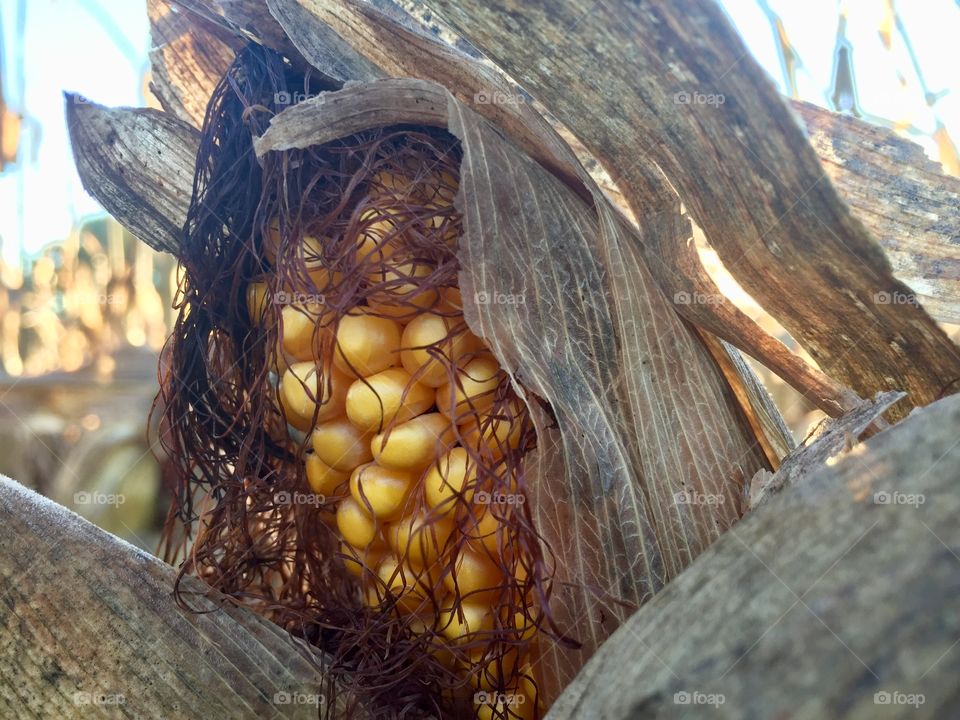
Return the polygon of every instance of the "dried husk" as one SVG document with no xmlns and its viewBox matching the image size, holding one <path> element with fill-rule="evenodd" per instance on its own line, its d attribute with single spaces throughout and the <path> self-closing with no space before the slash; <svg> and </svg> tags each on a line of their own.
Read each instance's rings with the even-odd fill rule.
<svg viewBox="0 0 960 720">
<path fill-rule="evenodd" d="M 556 428 L 548 428 L 550 421 L 549 415 L 539 412 L 541 429 L 540 436 L 540 448 L 535 455 L 529 458 L 530 465 L 538 477 L 545 477 L 554 478 L 565 472 L 562 453 L 566 448 L 563 436 Z M 105 156 L 93 157 L 89 154 L 88 145 L 100 142 L 110 137 L 111 129 L 100 123 L 80 138 L 74 145 L 78 158 L 85 154 L 88 156 L 86 171 L 81 174 L 85 179 L 85 183 L 96 191 L 99 184 L 97 173 L 99 171 L 98 164 L 105 166 L 112 164 L 117 167 L 124 166 L 136 179 L 140 171 L 136 163 L 130 163 L 129 155 L 125 158 L 121 156 L 114 158 Z M 524 132 L 529 132 L 521 121 L 518 125 L 521 129 L 519 136 L 516 132 L 505 132 L 509 137 L 531 155 L 539 160 L 542 166 L 549 167 L 553 170 L 555 176 L 563 178 L 567 187 L 567 192 L 571 192 L 575 195 L 584 195 L 575 188 L 571 189 L 570 176 L 553 166 L 549 157 L 543 157 L 542 149 L 549 145 L 533 133 L 533 142 L 527 146 L 521 139 Z M 156 134 L 156 127 L 165 127 L 166 121 L 159 118 L 155 115 L 141 113 L 137 111 L 104 111 L 94 106 L 87 106 L 83 109 L 89 113 L 86 117 L 99 117 L 109 112 L 115 118 L 122 118 L 122 122 L 129 123 L 131 127 L 139 123 L 145 123 L 151 134 Z M 106 194 L 107 200 L 104 204 L 112 211 L 112 204 L 122 209 L 126 206 L 131 208 L 144 203 L 144 198 L 138 196 L 141 191 L 132 190 L 118 185 L 116 190 Z M 516 318 L 511 317 L 506 320 L 497 316 L 485 319 L 486 313 L 478 313 L 475 319 L 480 327 L 486 323 L 489 328 L 514 327 L 512 323 Z M 513 119 L 517 114 L 514 108 L 509 108 L 505 111 L 502 106 L 498 108 L 477 108 L 501 114 L 505 126 L 509 126 L 509 122 L 517 122 Z M 174 171 L 174 185 L 176 182 L 176 173 L 184 166 L 179 157 L 174 158 L 164 157 L 168 169 Z M 664 438 L 668 444 L 664 447 L 675 449 L 683 445 L 683 440 L 678 438 Z M 158 232 L 156 228 L 151 228 L 145 236 L 155 238 L 162 235 L 162 230 Z M 517 358 L 528 357 L 533 351 L 528 347 L 524 347 L 525 354 L 518 352 L 514 353 Z M 574 447 L 569 453 L 576 457 L 581 456 L 585 453 L 582 448 Z M 169 249 L 176 245 L 176 241 L 170 242 L 169 236 L 163 244 Z M 581 551 L 586 552 L 586 546 L 594 546 L 594 542 L 584 541 Z M 542 384 L 549 387 L 553 378 L 540 379 Z M 127 223 L 132 223 L 136 228 L 136 218 L 128 215 Z M 76 117 L 76 108 L 68 106 L 68 112 Z M 521 364 L 518 368 L 518 377 L 523 378 L 523 368 Z M 285 39 L 272 43 L 280 47 L 286 43 Z M 329 5 L 328 3 L 311 2 L 303 4 L 316 6 L 320 4 Z M 572 407 L 578 407 L 577 403 L 568 400 L 566 405 Z M 454 75 L 461 67 L 454 62 L 451 66 L 455 68 Z M 191 2 L 191 5 L 202 6 L 208 4 L 199 2 L 195 3 Z M 595 483 L 595 479 L 592 475 L 588 480 L 588 484 Z M 589 558 L 579 558 L 578 562 L 589 562 Z M 676 412 L 676 408 L 672 408 L 666 415 L 671 415 Z M 277 2 L 272 2 L 272 7 L 276 11 Z M 371 41 L 376 42 L 378 38 L 375 34 Z M 134 144 L 133 149 L 135 158 L 137 149 Z M 650 439 L 648 433 L 644 433 L 646 440 Z M 381 35 L 378 39 L 382 40 L 387 35 Z M 183 146 L 189 146 L 189 142 L 183 142 Z M 170 203 L 175 215 L 174 203 Z M 507 283 L 506 287 L 513 287 L 512 283 Z M 544 502 L 550 502 L 551 498 L 545 498 Z M 506 351 L 510 350 L 509 343 L 507 343 Z M 609 531 L 605 531 L 601 534 L 609 535 Z M 543 483 L 545 490 L 549 483 Z M 597 562 L 601 562 L 603 558 L 598 557 Z M 555 518 L 560 517 L 559 513 L 555 513 Z M 477 77 L 467 73 L 467 77 Z M 660 392 L 654 400 L 659 400 Z M 658 281 L 662 283 L 662 278 L 657 277 Z M 650 266 L 656 269 L 656 263 Z M 631 268 L 631 274 L 637 274 Z M 526 112 L 525 105 L 521 109 Z M 468 245 L 472 245 L 472 241 L 468 241 Z M 652 407 L 644 404 L 644 408 Z M 389 50 L 385 50 L 386 54 L 389 55 Z M 241 6 L 245 3 L 235 3 Z M 537 347 L 533 350 L 542 350 Z M 671 452 L 668 448 L 667 455 Z M 561 400 L 564 398 L 561 392 Z M 277 34 L 271 30 L 273 35 Z M 572 443 L 576 446 L 577 442 Z M 577 175 L 576 171 L 573 176 Z"/>
<path fill-rule="evenodd" d="M 508 0 L 436 0 L 430 7 L 525 87 L 581 139 L 623 188 L 631 208 L 642 218 L 653 207 L 669 208 L 677 193 L 737 281 L 807 349 L 827 375 L 867 398 L 882 390 L 905 390 L 909 397 L 888 412 L 894 419 L 959 388 L 960 351 L 918 304 L 885 302 L 880 297 L 912 297 L 910 289 L 896 278 L 878 242 L 841 200 L 791 113 L 716 3 L 691 0 L 624 5 L 579 0 L 561 5 L 543 0 L 518 5 Z M 710 305 L 689 304 L 676 308 L 696 322 L 712 310 Z M 677 268 L 678 244 L 661 244 L 663 266 Z"/>
<path fill-rule="evenodd" d="M 190 200 L 195 160 L 199 139 L 198 130 L 169 114 L 150 109 L 108 109 L 77 96 L 66 95 L 66 116 L 77 170 L 84 185 L 120 223 L 153 248 L 177 254 Z"/>
<path fill-rule="evenodd" d="M 165 110 L 197 128 L 202 125 L 207 103 L 217 83 L 233 60 L 237 42 L 230 44 L 216 34 L 216 27 L 193 14 L 187 14 L 168 0 L 147 0 L 147 11 L 151 29 L 151 49 L 149 53 L 151 72 L 150 89 Z"/>
</svg>

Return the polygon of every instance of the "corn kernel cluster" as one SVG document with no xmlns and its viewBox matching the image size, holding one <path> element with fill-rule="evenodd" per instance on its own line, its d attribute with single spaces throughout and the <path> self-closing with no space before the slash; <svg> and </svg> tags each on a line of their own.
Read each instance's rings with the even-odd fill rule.
<svg viewBox="0 0 960 720">
<path fill-rule="evenodd" d="M 457 181 L 444 172 L 418 181 L 398 173 L 380 172 L 370 181 L 370 200 L 357 204 L 357 232 L 350 245 L 368 283 L 381 289 L 331 323 L 322 297 L 285 303 L 279 313 L 278 402 L 288 424 L 309 436 L 309 448 L 304 457 L 306 479 L 313 492 L 330 499 L 345 569 L 357 577 L 364 602 L 373 609 L 402 614 L 409 628 L 431 636 L 430 650 L 453 670 L 469 677 L 478 717 L 529 718 L 537 714 L 530 650 L 535 628 L 518 608 L 530 600 L 517 590 L 525 572 L 505 524 L 523 498 L 511 492 L 503 503 L 491 502 L 491 490 L 518 490 L 515 465 L 504 461 L 522 451 L 524 404 L 517 398 L 497 360 L 465 324 L 458 288 L 440 287 L 418 292 L 418 280 L 431 274 L 430 264 L 416 259 L 405 248 L 405 197 L 416 193 L 420 207 L 435 208 L 438 214 L 419 218 L 420 225 L 453 245 L 459 229 L 450 219 Z M 248 285 L 248 311 L 253 322 L 265 322 L 268 282 Z M 312 283 L 320 289 L 341 283 L 343 274 L 316 260 L 306 264 Z M 324 253 L 322 238 L 300 237 L 305 257 L 322 258 Z M 277 224 L 265 244 L 264 253 L 274 263 L 281 240 Z"/>
</svg>

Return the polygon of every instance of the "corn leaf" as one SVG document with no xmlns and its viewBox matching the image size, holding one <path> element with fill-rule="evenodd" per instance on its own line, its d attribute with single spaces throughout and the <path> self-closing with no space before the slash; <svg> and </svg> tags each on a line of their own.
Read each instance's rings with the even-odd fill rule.
<svg viewBox="0 0 960 720">
<path fill-rule="evenodd" d="M 787 107 L 746 49 L 717 4 L 703 0 L 677 0 L 640 3 L 597 3 L 581 0 L 561 4 L 540 0 L 518 4 L 509 0 L 438 0 L 429 4 L 458 31 L 513 76 L 567 126 L 612 173 L 638 216 L 669 201 L 673 187 L 733 275 L 810 353 L 828 375 L 868 398 L 881 390 L 905 390 L 910 396 L 890 412 L 897 417 L 936 398 L 960 376 L 960 352 L 926 313 L 913 302 L 884 302 L 885 297 L 910 297 L 910 289 L 895 278 L 879 244 L 840 199 Z"/>
<path fill-rule="evenodd" d="M 83 185 L 114 218 L 152 248 L 177 253 L 190 201 L 199 133 L 196 129 L 171 115 L 153 110 L 123 108 L 109 109 L 69 94 L 66 99 L 66 113 L 74 159 Z"/>
<path fill-rule="evenodd" d="M 137 717 L 282 718 L 314 718 L 326 699 L 318 694 L 330 679 L 320 672 L 316 651 L 252 612 L 232 606 L 227 598 L 213 595 L 202 583 L 186 577 L 184 588 L 192 610 L 181 607 L 170 593 L 178 571 L 11 480 L 0 476 L 0 574 L 4 579 L 4 610 L 0 615 L 0 689 L 0 716 L 11 717 L 63 718 L 110 712 Z M 347 694 L 338 692 L 332 717 L 343 717 Z"/>
<path fill-rule="evenodd" d="M 234 57 L 234 49 L 218 37 L 208 23 L 196 16 L 179 11 L 175 5 L 165 0 L 148 0 L 147 9 L 150 22 L 152 47 L 149 53 L 152 73 L 150 88 L 166 111 L 198 128 L 202 125 L 207 103 L 216 85 Z"/>
<path fill-rule="evenodd" d="M 960 654 L 956 650 L 957 549 L 960 539 L 956 518 L 960 508 L 956 485 L 960 446 L 956 441 L 960 415 L 960 398 L 954 396 L 932 404 L 864 443 L 832 467 L 809 468 L 804 480 L 750 515 L 699 557 L 669 588 L 640 610 L 600 649 L 549 712 L 548 720 L 717 717 L 813 717 L 822 719 L 892 717 L 933 719 L 956 715 Z M 902 705 L 890 715 L 878 709 L 893 692 L 920 699 L 905 712 Z"/>
</svg>

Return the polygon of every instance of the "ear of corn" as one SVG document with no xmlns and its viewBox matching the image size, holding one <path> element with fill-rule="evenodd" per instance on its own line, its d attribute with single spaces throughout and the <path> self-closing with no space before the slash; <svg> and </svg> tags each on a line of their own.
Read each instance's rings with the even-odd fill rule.
<svg viewBox="0 0 960 720">
<path fill-rule="evenodd" d="M 423 638 L 430 657 L 453 673 L 449 696 L 477 717 L 531 718 L 539 713 L 532 661 L 536 632 L 527 575 L 518 560 L 521 550 L 516 540 L 517 507 L 497 502 L 498 494 L 517 494 L 522 452 L 532 443 L 524 404 L 514 393 L 499 362 L 465 324 L 459 290 L 453 285 L 434 286 L 424 280 L 435 272 L 436 261 L 418 256 L 414 240 L 426 238 L 455 247 L 458 225 L 448 217 L 458 186 L 453 172 L 408 174 L 386 170 L 373 173 L 342 237 L 319 241 L 315 236 L 285 237 L 286 222 L 271 220 L 264 250 L 267 262 L 282 268 L 286 257 L 304 259 L 315 287 L 332 297 L 348 284 L 368 289 L 365 299 L 333 309 L 318 303 L 286 305 L 280 310 L 278 403 L 289 425 L 308 436 L 303 462 L 305 482 L 334 511 L 340 561 L 357 583 L 359 599 L 374 616 L 398 618 L 413 638 Z M 252 324 L 270 322 L 269 289 L 282 281 L 267 278 L 247 286 L 247 309 Z M 349 260 L 350 270 L 328 259 L 331 255 Z M 421 218 L 408 209 L 419 201 Z"/>
</svg>

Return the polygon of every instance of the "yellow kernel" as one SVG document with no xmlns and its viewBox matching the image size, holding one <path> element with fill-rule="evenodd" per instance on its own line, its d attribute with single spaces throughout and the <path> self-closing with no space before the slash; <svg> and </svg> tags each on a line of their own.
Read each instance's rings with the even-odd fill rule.
<svg viewBox="0 0 960 720">
<path fill-rule="evenodd" d="M 483 459 L 494 463 L 502 459 L 508 447 L 514 449 L 518 447 L 521 439 L 522 426 L 516 413 L 506 410 L 505 414 L 470 416 L 467 421 L 459 426 L 460 437 L 464 446 L 477 450 Z"/>
<path fill-rule="evenodd" d="M 502 569 L 483 551 L 476 551 L 463 547 L 458 554 L 453 572 L 444 576 L 444 582 L 452 593 L 457 588 L 462 599 L 466 602 L 490 604 L 501 591 L 506 583 Z"/>
<path fill-rule="evenodd" d="M 369 572 L 373 572 L 385 556 L 386 550 L 382 547 L 378 547 L 374 544 L 366 548 L 357 548 L 341 541 L 340 551 L 346 569 L 354 576 L 363 577 Z"/>
<path fill-rule="evenodd" d="M 428 517 L 425 513 L 419 512 L 407 516 L 387 528 L 386 534 L 388 540 L 400 557 L 414 564 L 429 568 L 438 558 L 453 530 L 453 522 L 448 518 Z"/>
<path fill-rule="evenodd" d="M 323 238 L 319 238 L 309 235 L 304 235 L 301 239 L 304 262 L 308 269 L 314 269 L 322 266 L 324 255 L 324 243 L 331 242 Z M 265 256 L 271 264 L 276 264 L 281 238 L 279 227 L 279 219 L 274 218 L 270 224 L 267 237 L 263 245 L 263 251 Z"/>
<path fill-rule="evenodd" d="M 398 364 L 401 330 L 399 324 L 393 320 L 369 315 L 349 315 L 341 318 L 336 333 L 337 349 L 334 355 L 334 364 L 345 373 L 363 377 L 377 373 Z"/>
<path fill-rule="evenodd" d="M 401 470 L 389 469 L 373 463 L 358 466 L 350 476 L 350 492 L 354 499 L 362 506 L 379 518 L 388 519 L 398 515 L 403 509 L 408 495 L 414 483 L 413 475 Z"/>
<path fill-rule="evenodd" d="M 337 284 L 342 280 L 342 273 L 338 271 L 331 271 L 328 267 L 321 265 L 315 267 L 308 263 L 307 269 L 307 273 L 317 291 L 322 295 L 328 292 Z M 317 300 L 325 304 L 326 297 Z"/>
<path fill-rule="evenodd" d="M 336 517 L 338 529 L 343 539 L 350 545 L 356 548 L 367 548 L 377 537 L 376 520 L 360 505 L 351 496 L 341 501 L 337 508 Z"/>
<path fill-rule="evenodd" d="M 371 194 L 375 195 L 392 194 L 406 195 L 410 193 L 413 183 L 412 179 L 404 175 L 385 170 L 377 172 L 373 177 L 371 184 Z"/>
<path fill-rule="evenodd" d="M 524 642 L 533 640 L 537 631 L 536 625 L 525 617 L 523 613 L 517 612 L 514 616 L 514 620 L 513 624 L 518 634 L 519 640 Z"/>
<path fill-rule="evenodd" d="M 412 319 L 402 333 L 400 358 L 404 368 L 420 382 L 431 387 L 438 387 L 450 381 L 447 365 L 456 366 L 459 359 L 467 353 L 477 349 L 480 342 L 462 323 L 462 319 L 452 318 L 426 312 Z"/>
<path fill-rule="evenodd" d="M 335 495 L 339 487 L 349 480 L 349 473 L 330 467 L 314 453 L 307 453 L 305 461 L 306 477 L 313 492 L 319 495 L 328 496 Z"/>
<path fill-rule="evenodd" d="M 384 590 L 388 590 L 405 610 L 412 612 L 424 607 L 426 601 L 434 584 L 428 573 L 400 562 L 396 558 L 387 556 L 382 561 L 377 569 L 377 575 L 382 584 L 380 591 L 382 595 L 386 596 Z"/>
<path fill-rule="evenodd" d="M 337 418 L 315 426 L 312 436 L 312 442 L 315 454 L 325 463 L 338 471 L 349 472 L 361 464 L 369 461 L 373 458 L 369 448 L 369 435 L 359 430 L 345 418 Z"/>
<path fill-rule="evenodd" d="M 440 610 L 438 621 L 439 629 L 447 639 L 453 642 L 459 642 L 478 639 L 475 634 L 490 631 L 493 627 L 493 616 L 488 605 L 461 602 L 456 605 L 449 603 Z"/>
<path fill-rule="evenodd" d="M 458 287 L 441 287 L 439 290 L 441 300 L 437 308 L 438 310 L 449 313 L 454 312 L 462 314 L 463 306 L 461 291 Z"/>
<path fill-rule="evenodd" d="M 257 325 L 262 323 L 267 304 L 266 299 L 268 291 L 268 287 L 266 283 L 262 282 L 252 282 L 247 285 L 246 294 L 246 299 L 248 314 L 250 319 L 253 324 Z"/>
<path fill-rule="evenodd" d="M 491 553 L 498 553 L 500 549 L 500 540 L 498 536 L 498 531 L 502 524 L 500 520 L 485 506 L 474 511 L 473 517 L 475 521 L 464 529 L 464 534 L 473 542 L 478 542 Z"/>
<path fill-rule="evenodd" d="M 433 272 L 433 268 L 425 263 L 412 261 L 385 265 L 366 275 L 369 283 L 379 285 L 368 295 L 368 304 L 372 312 L 405 322 L 414 318 L 422 312 L 438 306 L 442 300 L 438 289 L 433 287 L 424 287 L 422 280 Z"/>
<path fill-rule="evenodd" d="M 481 667 L 473 672 L 472 679 L 475 686 L 481 689 L 492 690 L 502 687 L 514 677 L 521 659 L 518 647 L 510 647 L 503 650 L 486 653 L 476 663 Z"/>
<path fill-rule="evenodd" d="M 320 356 L 320 342 L 326 330 L 318 327 L 318 323 L 322 310 L 322 306 L 315 304 L 307 305 L 286 305 L 281 309 L 282 343 L 283 350 L 294 358 L 301 361 L 312 360 Z"/>
<path fill-rule="evenodd" d="M 473 496 L 473 484 L 476 478 L 476 468 L 463 447 L 455 447 L 441 457 L 428 470 L 424 479 L 424 492 L 427 503 L 433 508 L 443 512 L 448 512 L 454 508 L 458 494 L 462 494 L 467 501 Z M 469 482 L 471 486 L 464 491 Z"/>
<path fill-rule="evenodd" d="M 439 413 L 428 413 L 391 427 L 389 432 L 376 435 L 371 442 L 371 449 L 377 462 L 385 466 L 411 471 L 423 469 L 454 443 L 453 429 L 449 419 Z"/>
<path fill-rule="evenodd" d="M 280 386 L 283 406 L 292 413 L 301 418 L 313 418 L 315 409 L 317 410 L 316 422 L 322 422 L 343 415 L 345 401 L 350 383 L 350 379 L 332 367 L 329 376 L 324 375 L 321 382 L 319 366 L 314 362 L 299 362 L 291 365 L 281 378 Z"/>
<path fill-rule="evenodd" d="M 376 267 L 394 255 L 401 245 L 400 229 L 405 221 L 404 217 L 388 209 L 377 209 L 371 208 L 362 212 L 360 216 L 360 229 L 357 236 L 356 245 L 356 263 L 361 264 L 367 264 L 371 269 Z"/>
<path fill-rule="evenodd" d="M 314 426 L 314 422 L 312 416 L 302 416 L 292 411 L 286 404 L 284 399 L 284 395 L 281 391 L 278 395 L 280 408 L 286 421 L 291 425 L 302 432 L 306 433 L 311 431 Z"/>
<path fill-rule="evenodd" d="M 457 373 L 457 383 L 446 383 L 438 388 L 436 394 L 436 403 L 439 410 L 449 417 L 456 419 L 459 424 L 468 420 L 471 414 L 484 412 L 492 406 L 495 398 L 495 392 L 501 380 L 501 371 L 498 363 L 490 356 L 484 355 L 469 360 Z"/>
<path fill-rule="evenodd" d="M 391 421 L 404 422 L 428 410 L 434 402 L 432 389 L 411 380 L 410 374 L 401 368 L 391 368 L 365 378 L 354 381 L 350 386 L 346 396 L 346 413 L 350 420 L 359 428 L 380 433 Z"/>
</svg>

